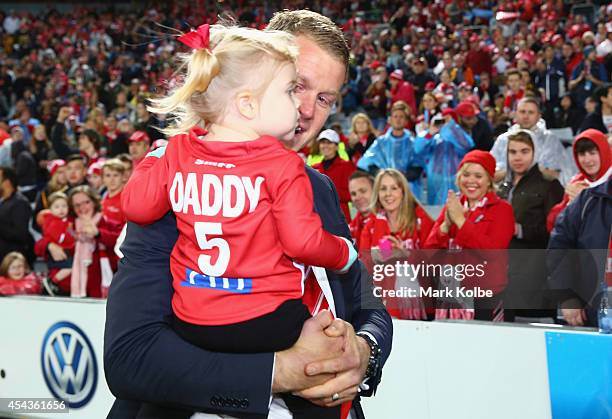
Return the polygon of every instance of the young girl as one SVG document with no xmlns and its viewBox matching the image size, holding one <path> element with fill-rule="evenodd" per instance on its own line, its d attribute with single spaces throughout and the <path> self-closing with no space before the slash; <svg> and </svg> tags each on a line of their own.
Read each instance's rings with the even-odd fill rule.
<svg viewBox="0 0 612 419">
<path fill-rule="evenodd" d="M 144 224 L 154 222 L 172 209 L 175 213 L 180 234 L 171 256 L 171 268 L 175 293 L 172 301 L 175 329 L 186 339 L 209 350 L 239 352 L 277 351 L 292 346 L 299 336 L 303 322 L 311 315 L 302 301 L 304 267 L 291 260 L 345 272 L 356 259 L 356 252 L 349 241 L 326 233 L 313 209 L 312 191 L 302 160 L 293 152 L 284 148 L 280 140 L 290 141 L 295 134 L 298 116 L 296 100 L 293 95 L 296 83 L 295 63 L 297 52 L 292 36 L 287 33 L 212 26 L 204 25 L 178 39 L 195 49 L 186 59 L 187 71 L 184 83 L 167 97 L 153 101 L 151 112 L 176 115 L 175 126 L 166 132 L 177 135 L 171 139 L 167 148 L 154 151 L 138 165 L 122 194 L 122 206 L 127 220 Z M 295 418 L 328 417 L 297 410 L 289 404 Z"/>
<path fill-rule="evenodd" d="M 10 252 L 5 256 L 0 265 L 0 295 L 40 294 L 41 290 L 41 279 L 34 273 L 30 272 L 28 264 L 24 256 L 18 252 Z"/>
<path fill-rule="evenodd" d="M 64 260 L 60 261 L 55 261 L 51 258 L 47 258 L 48 276 L 51 281 L 56 284 L 64 283 L 67 284 L 71 281 L 62 282 L 69 278 L 71 274 L 71 269 L 73 261 L 71 256 L 74 254 L 75 244 L 73 221 L 69 215 L 68 197 L 62 192 L 55 192 L 49 196 L 48 200 L 50 206 L 48 210 L 41 211 L 37 217 L 37 221 L 42 227 L 43 238 L 41 240 L 48 244 L 53 243 L 61 247 L 68 257 Z"/>
</svg>

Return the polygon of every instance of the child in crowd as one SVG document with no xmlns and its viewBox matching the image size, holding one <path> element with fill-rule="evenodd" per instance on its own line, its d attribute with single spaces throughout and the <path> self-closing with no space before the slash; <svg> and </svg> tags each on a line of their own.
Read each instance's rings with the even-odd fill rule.
<svg viewBox="0 0 612 419">
<path fill-rule="evenodd" d="M 49 209 L 41 211 L 37 217 L 37 221 L 42 227 L 43 238 L 38 242 L 47 244 L 52 243 L 58 246 L 63 250 L 67 257 L 63 260 L 57 261 L 45 254 L 47 260 L 48 272 L 48 277 L 52 283 L 58 286 L 62 289 L 69 290 L 73 259 L 75 244 L 73 221 L 69 214 L 69 208 L 67 195 L 62 192 L 55 192 L 48 197 Z M 58 291 L 51 285 L 53 291 L 49 294 L 56 294 Z M 37 249 L 39 254 L 41 249 Z"/>
<path fill-rule="evenodd" d="M 126 220 L 121 208 L 121 193 L 125 184 L 124 178 L 126 170 L 124 163 L 117 159 L 111 159 L 104 162 L 102 166 L 102 178 L 106 191 L 101 203 L 103 216 L 109 221 L 119 225 L 125 224 Z"/>
<path fill-rule="evenodd" d="M 103 195 L 105 185 L 104 185 L 102 177 L 102 166 L 104 162 L 103 160 L 98 160 L 90 165 L 87 170 L 87 181 L 90 187 L 100 195 Z"/>
<path fill-rule="evenodd" d="M 0 265 L 0 295 L 12 295 L 35 294 L 40 294 L 41 290 L 41 280 L 35 273 L 31 272 L 26 259 L 20 252 L 9 252 L 3 259 Z"/>
<path fill-rule="evenodd" d="M 178 39 L 195 50 L 187 58 L 187 72 L 184 83 L 166 97 L 152 101 L 151 112 L 176 115 L 175 126 L 165 131 L 169 134 L 179 134 L 170 139 L 168 147 L 154 150 L 137 166 L 122 194 L 122 208 L 129 221 L 145 224 L 154 222 L 172 209 L 175 213 L 180 234 L 171 256 L 171 268 L 175 293 L 172 301 L 174 329 L 187 340 L 209 350 L 239 352 L 278 351 L 293 345 L 310 313 L 302 301 L 304 268 L 295 261 L 345 272 L 356 259 L 356 251 L 347 239 L 336 237 L 324 231 L 320 219 L 313 211 L 312 189 L 302 160 L 279 141 L 290 141 L 296 134 L 299 104 L 294 96 L 297 84 L 296 65 L 297 49 L 292 36 L 284 32 L 260 31 L 242 28 L 203 25 Z M 295 418 L 329 417 L 331 411 L 289 396 L 284 398 Z M 256 76 L 248 76 L 255 65 L 258 69 Z"/>
</svg>

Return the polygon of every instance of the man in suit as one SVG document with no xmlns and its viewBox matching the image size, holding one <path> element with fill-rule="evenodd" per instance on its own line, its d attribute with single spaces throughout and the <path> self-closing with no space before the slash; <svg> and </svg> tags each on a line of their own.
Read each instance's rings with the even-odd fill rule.
<svg viewBox="0 0 612 419">
<path fill-rule="evenodd" d="M 110 389 L 118 398 L 109 414 L 110 418 L 167 417 L 161 411 L 164 405 L 183 408 L 188 412 L 214 412 L 240 417 L 268 417 L 271 393 L 294 392 L 320 406 L 336 406 L 357 398 L 359 385 L 367 378 L 360 395 L 372 395 L 380 376 L 380 368 L 391 351 L 392 327 L 390 317 L 379 300 L 373 300 L 370 279 L 362 273 L 362 265 L 357 263 L 344 276 L 327 272 L 337 318 L 333 320 L 328 312 L 322 312 L 307 321 L 296 344 L 287 350 L 275 353 L 239 354 L 214 353 L 195 347 L 180 339 L 170 327 L 172 289 L 169 268 L 169 254 L 177 238 L 176 221 L 170 213 L 159 221 L 145 228 L 129 223 L 126 240 L 121 248 L 124 258 L 111 287 L 107 308 L 105 339 L 105 373 Z M 310 11 L 278 12 L 267 28 L 287 31 L 296 35 L 300 53 L 297 64 L 299 76 L 296 93 L 301 104 L 297 133 L 289 147 L 297 151 L 318 134 L 329 114 L 345 78 L 348 61 L 348 48 L 339 30 L 329 19 Z M 315 209 L 321 217 L 325 229 L 333 234 L 351 238 L 340 209 L 336 190 L 328 178 L 311 169 L 306 169 L 314 191 Z M 354 419 L 364 416 L 356 400 L 350 416 Z"/>
</svg>

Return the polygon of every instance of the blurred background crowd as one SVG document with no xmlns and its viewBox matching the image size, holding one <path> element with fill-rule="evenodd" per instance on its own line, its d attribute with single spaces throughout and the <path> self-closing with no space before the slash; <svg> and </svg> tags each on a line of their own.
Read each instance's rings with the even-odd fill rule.
<svg viewBox="0 0 612 419">
<path fill-rule="evenodd" d="M 134 166 L 151 150 L 166 144 L 166 137 L 156 128 L 164 128 L 167 116 L 148 113 L 146 100 L 181 82 L 174 61 L 187 47 L 177 42 L 175 34 L 231 14 L 240 24 L 263 29 L 275 10 L 309 8 L 330 17 L 342 28 L 352 52 L 348 75 L 325 130 L 301 152 L 306 162 L 332 178 L 359 250 L 394 248 L 452 247 L 435 235 L 443 223 L 449 232 L 462 229 L 456 206 L 500 198 L 514 209 L 500 223 L 510 224 L 508 239 L 484 243 L 458 235 L 463 247 L 545 249 L 558 214 L 584 189 L 595 186 L 609 176 L 612 123 L 612 4 L 556 0 L 320 1 L 237 1 L 152 2 L 90 8 L 65 4 L 56 9 L 46 7 L 0 10 L 0 294 L 34 293 L 104 297 L 117 265 L 116 244 L 125 224 L 120 205 L 120 193 Z M 422 318 L 421 305 L 393 312 L 399 318 Z M 71 291 L 71 281 L 82 276 L 88 277 L 88 290 Z M 478 175 L 491 181 L 479 193 Z M 463 201 L 457 203 L 448 190 L 456 191 Z M 472 185 L 461 177 L 472 176 Z"/>
</svg>

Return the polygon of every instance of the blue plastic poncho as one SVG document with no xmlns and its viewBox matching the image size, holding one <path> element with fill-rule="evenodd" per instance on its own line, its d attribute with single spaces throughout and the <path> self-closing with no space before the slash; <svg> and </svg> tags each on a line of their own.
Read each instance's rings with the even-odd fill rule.
<svg viewBox="0 0 612 419">
<path fill-rule="evenodd" d="M 414 152 L 414 138 L 409 130 L 404 129 L 403 135 L 399 137 L 392 136 L 392 128 L 389 128 L 385 134 L 377 138 L 360 159 L 357 164 L 358 168 L 373 174 L 380 169 L 394 168 L 406 175 L 409 168 L 418 167 L 423 167 L 422 162 L 417 159 Z M 422 189 L 421 176 L 409 182 L 413 195 L 420 200 L 422 199 Z"/>
<path fill-rule="evenodd" d="M 471 136 L 452 119 L 440 129 L 439 133 L 430 138 L 423 136 L 417 137 L 414 142 L 414 150 L 417 159 L 425 162 L 425 170 L 427 178 L 427 195 L 426 204 L 431 205 L 442 205 L 446 203 L 448 189 L 457 190 L 455 179 L 459 164 L 464 155 L 475 146 Z"/>
</svg>

